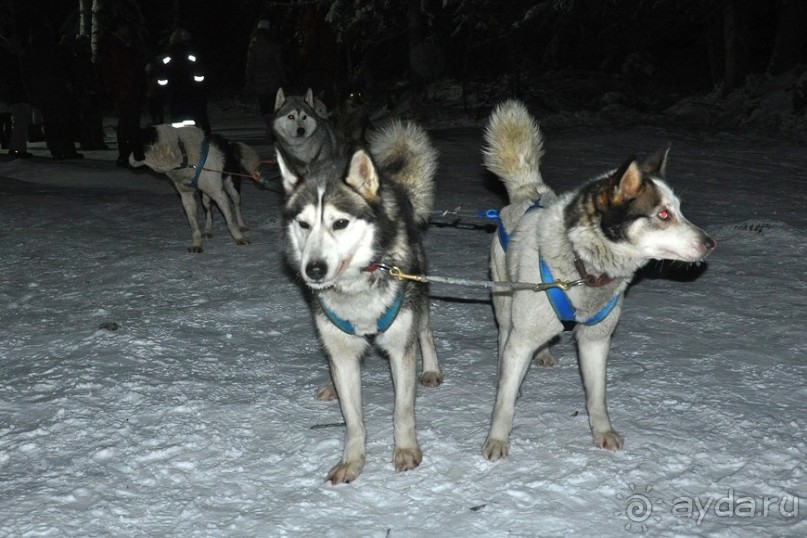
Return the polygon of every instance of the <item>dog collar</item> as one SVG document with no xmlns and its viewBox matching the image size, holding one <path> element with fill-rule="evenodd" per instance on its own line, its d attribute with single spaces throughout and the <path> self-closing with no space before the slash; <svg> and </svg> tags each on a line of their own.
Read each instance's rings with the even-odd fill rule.
<svg viewBox="0 0 807 538">
<path fill-rule="evenodd" d="M 185 185 L 194 189 L 198 189 L 198 182 L 209 152 L 209 142 L 206 138 L 201 146 L 199 162 L 195 167 L 194 175 L 190 183 L 186 183 Z M 185 162 L 187 165 L 187 157 L 185 154 Z"/>
<path fill-rule="evenodd" d="M 395 319 L 403 304 L 405 293 L 406 285 L 404 282 L 400 287 L 393 302 L 381 316 L 377 319 L 376 324 L 377 333 L 383 333 L 391 326 Z M 322 310 L 325 315 L 332 324 L 347 334 L 352 335 L 356 334 L 355 327 L 348 320 L 341 318 L 325 305 L 320 296 L 318 294 L 317 299 Z"/>
<path fill-rule="evenodd" d="M 599 276 L 595 276 L 587 272 L 583 261 L 576 252 L 575 257 L 574 264 L 581 278 L 584 282 L 585 286 L 590 287 L 602 287 L 614 281 L 614 278 L 605 273 L 600 274 Z"/>
<path fill-rule="evenodd" d="M 578 321 L 574 307 L 569 299 L 567 294 L 561 288 L 548 288 L 545 291 L 552 307 L 558 317 L 562 321 L 575 322 L 587 325 L 594 325 L 604 320 L 611 312 L 618 302 L 621 292 L 614 295 L 601 310 L 586 320 L 582 321 Z M 543 259 L 539 255 L 539 265 L 541 276 L 541 280 L 545 283 L 555 281 L 548 266 Z M 600 287 L 605 284 L 599 284 Z"/>
</svg>

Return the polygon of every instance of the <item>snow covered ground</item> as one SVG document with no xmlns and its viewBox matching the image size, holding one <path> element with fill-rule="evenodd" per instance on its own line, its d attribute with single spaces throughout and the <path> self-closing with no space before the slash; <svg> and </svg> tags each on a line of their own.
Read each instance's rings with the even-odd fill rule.
<svg viewBox="0 0 807 538">
<path fill-rule="evenodd" d="M 343 430 L 339 404 L 314 401 L 314 391 L 329 375 L 300 289 L 283 267 L 279 233 L 280 195 L 245 184 L 243 205 L 252 245 L 236 247 L 218 215 L 203 254 L 188 254 L 190 234 L 177 197 L 165 177 L 115 168 L 113 151 L 88 152 L 85 161 L 54 162 L 44 158 L 0 164 L 0 536 L 632 536 L 807 536 L 807 382 L 805 259 L 807 255 L 807 154 L 803 148 L 768 139 L 688 134 L 651 126 L 613 129 L 548 125 L 544 177 L 562 191 L 637 154 L 643 156 L 672 141 L 669 180 L 683 199 L 684 214 L 719 238 L 717 251 L 699 268 L 656 262 L 643 271 L 629 291 L 610 355 L 608 395 L 612 420 L 627 442 L 618 454 L 596 449 L 591 441 L 573 343 L 567 333 L 556 347 L 560 366 L 529 371 L 518 402 L 509 458 L 492 464 L 480 456 L 494 396 L 496 333 L 490 304 L 483 290 L 434 285 L 433 324 L 445 380 L 439 389 L 418 388 L 417 429 L 425 460 L 417 470 L 398 475 L 392 469 L 392 391 L 387 362 L 373 353 L 364 362 L 363 385 L 368 440 L 366 468 L 356 482 L 333 488 L 323 478 L 341 454 Z M 437 208 L 488 208 L 502 205 L 501 190 L 482 172 L 478 128 L 458 127 L 431 131 L 441 152 Z M 484 279 L 490 232 L 472 227 L 430 227 L 427 244 L 433 274 Z M 260 123 L 234 113 L 213 119 L 220 131 L 269 155 Z"/>
</svg>

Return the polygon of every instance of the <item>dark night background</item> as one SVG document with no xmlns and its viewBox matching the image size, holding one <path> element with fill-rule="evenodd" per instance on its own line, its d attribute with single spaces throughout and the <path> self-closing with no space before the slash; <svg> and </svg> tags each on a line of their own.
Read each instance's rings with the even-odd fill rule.
<svg viewBox="0 0 807 538">
<path fill-rule="evenodd" d="M 612 118 L 674 110 L 668 119 L 700 126 L 768 130 L 804 139 L 807 43 L 807 3 L 803 0 L 556 0 L 522 1 L 462 0 L 331 1 L 99 0 L 99 31 L 122 24 L 137 25 L 142 36 L 144 57 L 153 57 L 177 25 L 189 30 L 209 69 L 211 99 L 235 98 L 242 89 L 245 58 L 251 32 L 260 18 L 269 18 L 280 30 L 287 66 L 293 81 L 304 67 L 298 55 L 304 18 L 314 12 L 326 18 L 334 39 L 332 64 L 338 93 L 359 85 L 371 103 L 410 100 L 414 114 L 430 114 L 449 107 L 473 117 L 482 117 L 492 103 L 515 94 L 543 112 L 586 111 L 609 114 Z M 80 0 L 1 0 L 3 37 L 24 36 L 32 25 L 45 23 L 62 33 L 77 33 Z M 452 81 L 460 91 L 450 99 L 430 91 L 431 82 Z"/>
</svg>

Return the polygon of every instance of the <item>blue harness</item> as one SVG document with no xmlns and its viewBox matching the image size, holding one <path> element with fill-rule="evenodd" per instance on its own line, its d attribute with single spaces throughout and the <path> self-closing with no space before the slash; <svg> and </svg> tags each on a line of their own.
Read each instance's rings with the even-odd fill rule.
<svg viewBox="0 0 807 538">
<path fill-rule="evenodd" d="M 384 313 L 380 316 L 376 322 L 377 333 L 385 332 L 391 326 L 398 314 L 403 303 L 406 287 L 404 283 L 400 288 L 393 302 Z M 327 307 L 318 295 L 317 299 L 322 310 L 331 323 L 347 334 L 352 335 L 356 335 L 355 327 L 348 321 L 337 316 L 332 310 Z"/>
<path fill-rule="evenodd" d="M 606 318 L 617 304 L 620 297 L 619 293 L 610 299 L 603 309 L 584 321 L 578 321 L 574 307 L 563 289 L 555 287 L 546 289 L 545 293 L 557 316 L 561 321 L 581 323 L 588 326 L 597 324 Z M 479 214 L 497 223 L 497 235 L 503 250 L 507 250 L 510 238 L 499 216 L 498 211 L 491 209 Z M 542 283 L 554 282 L 553 275 L 543 258 L 539 256 L 539 266 Z M 527 212 L 542 207 L 538 201 L 526 210 Z"/>
<path fill-rule="evenodd" d="M 196 165 L 194 175 L 190 183 L 186 183 L 185 185 L 194 189 L 198 189 L 198 182 L 209 152 L 209 143 L 207 139 L 205 139 L 201 147 L 199 161 Z M 180 148 L 182 149 L 184 147 L 180 140 Z"/>
</svg>

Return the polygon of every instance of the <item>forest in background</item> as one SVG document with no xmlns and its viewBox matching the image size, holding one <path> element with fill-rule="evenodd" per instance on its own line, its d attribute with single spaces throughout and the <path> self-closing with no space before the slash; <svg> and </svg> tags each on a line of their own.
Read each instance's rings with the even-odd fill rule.
<svg viewBox="0 0 807 538">
<path fill-rule="evenodd" d="M 419 103 L 435 96 L 427 90 L 435 82 L 450 80 L 461 89 L 457 101 L 469 113 L 507 96 L 519 96 L 546 110 L 633 110 L 643 112 L 664 110 L 692 96 L 705 96 L 706 110 L 734 102 L 748 114 L 747 99 L 762 99 L 771 92 L 779 92 L 795 118 L 804 117 L 807 89 L 804 65 L 807 58 L 807 2 L 800 0 L 380 0 L 231 0 L 0 0 L 3 12 L 2 36 L 22 36 L 32 24 L 49 23 L 63 33 L 99 34 L 106 29 L 125 24 L 137 27 L 146 56 L 155 53 L 177 25 L 188 29 L 210 66 L 213 97 L 224 98 L 237 95 L 241 88 L 247 46 L 258 19 L 269 18 L 279 31 L 291 75 L 298 65 L 304 22 L 312 13 L 326 21 L 334 41 L 334 72 L 339 90 L 358 85 L 370 100 L 411 99 Z"/>
</svg>

